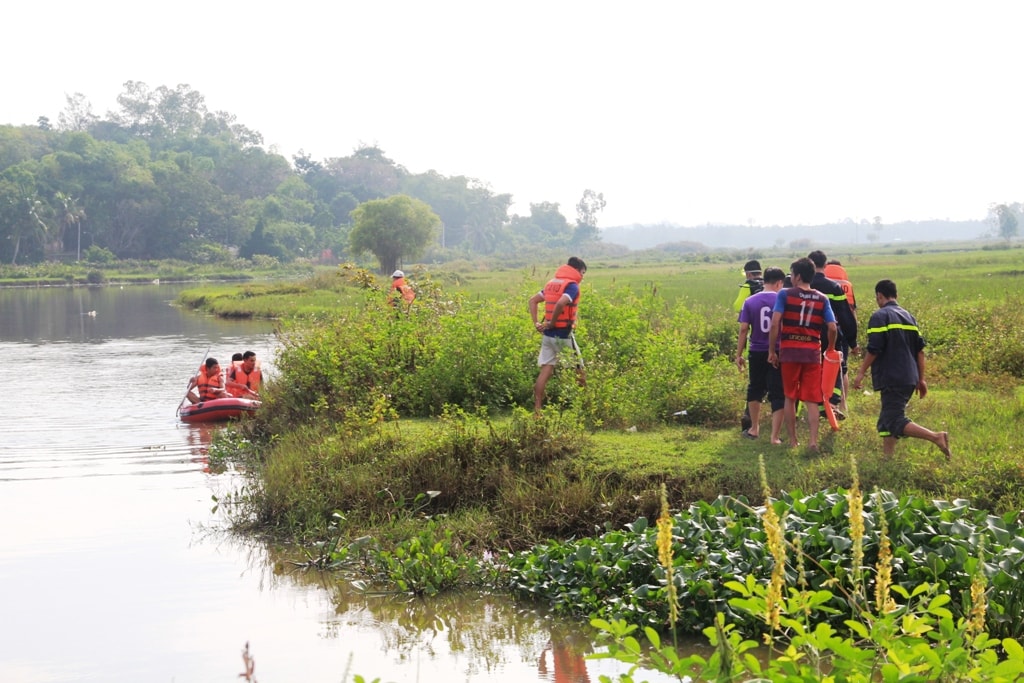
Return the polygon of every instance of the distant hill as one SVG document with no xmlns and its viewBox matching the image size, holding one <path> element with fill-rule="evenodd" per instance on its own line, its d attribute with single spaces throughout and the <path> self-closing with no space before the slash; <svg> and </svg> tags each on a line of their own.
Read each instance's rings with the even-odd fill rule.
<svg viewBox="0 0 1024 683">
<path fill-rule="evenodd" d="M 634 251 L 677 242 L 699 243 L 710 248 L 757 248 L 784 247 L 793 242 L 809 241 L 814 244 L 852 244 L 889 243 L 897 241 L 922 242 L 949 240 L 970 240 L 994 236 L 994 226 L 985 220 L 961 221 L 929 220 L 884 224 L 877 232 L 872 224 L 851 222 L 812 226 L 770 226 L 708 225 L 697 227 L 686 227 L 673 224 L 641 225 L 637 224 L 605 228 L 600 231 L 603 242 L 626 246 Z"/>
</svg>

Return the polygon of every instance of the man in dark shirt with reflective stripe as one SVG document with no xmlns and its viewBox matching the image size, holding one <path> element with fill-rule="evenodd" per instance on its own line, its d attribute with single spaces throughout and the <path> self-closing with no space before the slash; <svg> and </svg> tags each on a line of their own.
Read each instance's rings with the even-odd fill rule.
<svg viewBox="0 0 1024 683">
<path fill-rule="evenodd" d="M 881 393 L 881 408 L 877 426 L 878 434 L 883 437 L 883 451 L 886 456 L 892 456 L 898 438 L 909 437 L 924 439 L 936 445 L 948 460 L 951 456 L 948 433 L 931 431 L 911 421 L 905 414 L 906 406 L 916 390 L 922 399 L 926 396 L 924 341 L 913 316 L 898 304 L 896 284 L 890 280 L 880 280 L 875 287 L 876 301 L 879 307 L 870 318 L 867 335 L 867 352 L 853 384 L 854 388 L 860 389 L 867 369 L 871 368 L 873 388 Z"/>
</svg>

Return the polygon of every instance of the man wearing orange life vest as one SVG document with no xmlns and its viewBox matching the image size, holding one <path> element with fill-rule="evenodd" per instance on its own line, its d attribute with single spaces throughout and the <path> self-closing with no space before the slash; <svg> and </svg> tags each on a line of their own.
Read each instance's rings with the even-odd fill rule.
<svg viewBox="0 0 1024 683">
<path fill-rule="evenodd" d="M 259 399 L 259 390 L 261 379 L 261 370 L 254 351 L 246 351 L 242 356 L 240 361 L 233 361 L 226 378 L 226 388 L 229 394 L 236 397 L 244 398 Z"/>
<path fill-rule="evenodd" d="M 585 385 L 585 373 L 581 354 L 573 336 L 580 296 L 580 283 L 587 269 L 583 260 L 577 257 L 570 257 L 566 265 L 559 267 L 554 276 L 540 291 L 529 299 L 528 306 L 535 329 L 542 334 L 542 343 L 537 362 L 540 370 L 534 389 L 535 413 L 539 414 L 542 410 L 547 382 L 553 374 L 563 351 L 575 351 L 577 358 L 577 372 L 580 385 Z M 544 316 L 540 319 L 538 310 L 540 302 L 544 302 Z"/>
<path fill-rule="evenodd" d="M 856 311 L 856 302 L 855 295 L 852 283 L 848 279 L 847 273 L 841 262 L 835 259 L 829 259 L 824 268 L 824 273 L 826 277 L 840 284 L 844 291 L 851 310 Z"/>
<path fill-rule="evenodd" d="M 223 398 L 227 396 L 224 386 L 224 382 L 218 361 L 214 358 L 207 358 L 197 373 L 190 381 L 188 387 L 187 399 L 192 403 Z M 198 393 L 191 391 L 194 387 Z"/>
<path fill-rule="evenodd" d="M 389 296 L 389 304 L 394 305 L 399 295 L 405 301 L 406 306 L 410 306 L 416 297 L 414 289 L 405 279 L 404 272 L 400 270 L 396 270 L 392 275 L 392 281 Z"/>
</svg>

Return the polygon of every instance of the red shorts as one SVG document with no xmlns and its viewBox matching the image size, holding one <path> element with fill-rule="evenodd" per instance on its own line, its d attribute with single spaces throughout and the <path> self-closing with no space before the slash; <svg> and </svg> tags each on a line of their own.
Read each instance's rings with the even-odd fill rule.
<svg viewBox="0 0 1024 683">
<path fill-rule="evenodd" d="M 822 368 L 821 363 L 780 363 L 784 395 L 788 398 L 793 400 L 814 403 L 823 403 L 823 392 L 821 384 Z"/>
</svg>

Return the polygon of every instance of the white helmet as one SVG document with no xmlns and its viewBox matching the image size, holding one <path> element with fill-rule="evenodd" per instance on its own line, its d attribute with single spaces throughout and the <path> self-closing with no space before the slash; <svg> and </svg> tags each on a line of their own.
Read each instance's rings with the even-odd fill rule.
<svg viewBox="0 0 1024 683">
<path fill-rule="evenodd" d="M 399 278 L 404 277 L 404 272 L 401 270 L 395 270 L 393 274 L 392 273 L 392 278 Z"/>
</svg>

